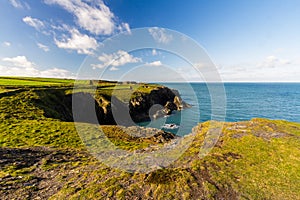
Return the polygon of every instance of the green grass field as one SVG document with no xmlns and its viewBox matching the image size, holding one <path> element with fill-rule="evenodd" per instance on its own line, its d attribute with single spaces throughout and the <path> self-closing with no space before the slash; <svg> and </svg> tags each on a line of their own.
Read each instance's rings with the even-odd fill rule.
<svg viewBox="0 0 300 200">
<path fill-rule="evenodd" d="M 221 136 L 216 144 L 206 157 L 199 159 L 199 153 L 211 124 L 217 125 L 221 122 L 205 122 L 195 127 L 195 138 L 186 152 L 174 163 L 168 168 L 162 168 L 146 174 L 142 173 L 131 173 L 111 168 L 97 160 L 88 152 L 77 132 L 73 122 L 67 121 L 70 109 L 61 99 L 72 92 L 89 92 L 93 89 L 85 83 L 75 91 L 73 91 L 72 80 L 28 78 L 14 78 L 10 79 L 0 78 L 6 84 L 1 86 L 0 97 L 0 199 L 135 199 L 266 199 L 300 199 L 300 124 L 281 120 L 255 119 L 249 121 L 224 123 Z M 119 148 L 133 152 L 147 148 L 154 149 L 164 145 L 153 140 L 136 138 L 129 136 L 116 126 L 103 126 L 106 136 Z M 113 92 L 119 93 L 119 98 L 124 101 L 128 100 L 128 96 L 133 90 L 147 94 L 158 86 L 140 84 L 116 85 L 116 83 L 103 82 L 97 84 L 97 89 L 94 95 L 105 96 L 107 104 Z M 89 135 L 90 131 L 86 128 L 83 134 Z M 86 123 L 79 123 L 83 127 L 90 125 Z M 36 83 L 31 85 L 27 82 Z M 186 140 L 193 136 L 189 135 Z"/>
<path fill-rule="evenodd" d="M 21 77 L 23 78 L 17 77 L 0 77 L 0 86 L 43 86 L 56 85 L 67 84 L 71 84 L 75 81 L 71 79 L 64 79 L 46 78 L 39 78 Z"/>
</svg>

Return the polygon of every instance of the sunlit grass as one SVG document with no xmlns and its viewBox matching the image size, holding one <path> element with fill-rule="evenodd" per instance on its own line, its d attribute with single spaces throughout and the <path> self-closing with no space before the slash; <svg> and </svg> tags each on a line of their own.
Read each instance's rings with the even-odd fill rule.
<svg viewBox="0 0 300 200">
<path fill-rule="evenodd" d="M 48 180 L 49 187 L 58 189 L 49 199 L 131 199 L 135 198 L 146 199 L 293 199 L 299 199 L 300 193 L 300 124 L 281 120 L 255 119 L 250 121 L 225 123 L 223 127 L 221 136 L 216 144 L 206 157 L 199 159 L 199 152 L 212 122 L 206 122 L 198 125 L 195 129 L 195 138 L 186 152 L 182 152 L 182 156 L 168 168 L 161 167 L 147 174 L 126 172 L 116 169 L 110 168 L 90 155 L 86 147 L 81 139 L 73 122 L 67 122 L 65 117 L 72 113 L 65 113 L 71 107 L 61 100 L 74 92 L 91 93 L 97 98 L 102 98 L 102 106 L 109 105 L 112 94 L 124 102 L 137 95 L 147 95 L 160 86 L 156 85 L 134 84 L 118 84 L 111 82 L 91 82 L 87 81 L 74 91 L 70 80 L 65 80 L 29 78 L 15 79 L 0 79 L 0 83 L 4 80 L 9 85 L 0 87 L 0 148 L 2 152 L 0 166 L 0 189 L 0 195 L 16 194 L 18 199 L 22 199 L 24 193 L 28 194 L 46 193 L 50 191 L 38 186 L 39 181 Z M 138 138 L 130 136 L 119 127 L 115 126 L 101 126 L 102 130 L 112 143 L 124 150 L 134 152 L 151 147 L 161 147 L 165 144 L 160 144 L 148 138 Z M 86 128 L 82 134 L 88 136 L 92 139 L 102 139 L 98 136 L 93 134 Z M 26 85 L 20 91 L 18 86 L 12 86 L 13 83 Z M 38 84 L 42 84 L 38 87 L 31 87 L 30 83 Z M 82 127 L 90 127 L 85 123 L 77 123 Z M 94 86 L 98 86 L 96 92 L 92 92 Z M 50 82 L 56 85 L 52 87 L 48 86 Z M 19 186 L 18 190 L 11 189 Z M 213 123 L 218 126 L 218 121 Z M 190 139 L 191 135 L 185 138 Z"/>
<path fill-rule="evenodd" d="M 63 79 L 45 78 L 37 78 L 21 77 L 23 78 L 17 77 L 0 77 L 0 86 L 40 86 L 56 85 L 67 84 L 71 84 L 75 81 L 74 80 L 68 79 Z"/>
</svg>

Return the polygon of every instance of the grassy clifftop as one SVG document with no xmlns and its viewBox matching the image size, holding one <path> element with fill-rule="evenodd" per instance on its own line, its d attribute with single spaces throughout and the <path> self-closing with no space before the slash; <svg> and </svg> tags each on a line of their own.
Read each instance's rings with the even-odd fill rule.
<svg viewBox="0 0 300 200">
<path fill-rule="evenodd" d="M 14 124 L 7 124 L 1 123 L 1 131 L 0 135 L 1 141 L 0 168 L 0 195 L 8 199 L 25 199 L 30 199 L 38 197 L 56 199 L 104 199 L 108 197 L 115 199 L 139 198 L 146 199 L 263 199 L 299 199 L 300 171 L 300 124 L 283 121 L 275 121 L 263 119 L 255 119 L 247 122 L 226 123 L 223 129 L 223 133 L 217 144 L 207 156 L 202 159 L 198 158 L 199 149 L 202 143 L 210 122 L 200 124 L 197 128 L 197 134 L 190 148 L 170 168 L 157 170 L 148 174 L 123 172 L 119 170 L 109 168 L 95 159 L 86 151 L 79 138 L 72 123 L 55 121 L 51 122 L 25 121 Z M 105 126 L 105 132 L 113 133 L 109 138 L 123 149 L 132 150 L 158 144 L 154 142 L 137 140 L 129 138 L 112 126 Z"/>
<path fill-rule="evenodd" d="M 215 146 L 206 157 L 199 159 L 199 150 L 202 145 L 210 124 L 218 122 L 205 122 L 195 127 L 195 137 L 190 147 L 179 159 L 168 168 L 159 169 L 148 174 L 138 173 L 129 173 L 108 167 L 91 156 L 82 143 L 74 127 L 74 123 L 45 115 L 54 106 L 62 106 L 63 102 L 55 103 L 59 94 L 64 95 L 73 87 L 65 83 L 47 88 L 2 86 L 3 91 L 0 95 L 1 112 L 0 119 L 0 195 L 1 199 L 132 199 L 300 199 L 300 124 L 278 120 L 256 119 L 244 122 L 224 123 L 221 136 Z M 129 136 L 116 126 L 102 126 L 111 141 L 123 149 L 130 151 L 148 148 L 159 148 L 170 139 L 160 140 L 154 138 L 142 139 Z M 58 89 L 62 92 L 54 95 L 50 92 Z M 47 109 L 43 106 L 45 101 L 48 105 Z M 52 113 L 53 117 L 62 113 Z"/>
</svg>

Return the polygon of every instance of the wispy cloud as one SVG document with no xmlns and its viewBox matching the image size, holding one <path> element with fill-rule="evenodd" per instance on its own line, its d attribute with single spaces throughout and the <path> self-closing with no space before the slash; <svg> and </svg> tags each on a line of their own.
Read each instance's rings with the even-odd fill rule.
<svg viewBox="0 0 300 200">
<path fill-rule="evenodd" d="M 116 67 L 122 66 L 129 63 L 135 63 L 142 62 L 142 59 L 129 54 L 128 52 L 121 50 L 111 54 L 105 54 L 105 53 L 98 57 L 98 60 L 102 62 L 99 64 L 94 64 L 90 65 L 95 69 L 96 68 L 103 68 L 109 66 L 109 65 L 112 66 L 110 70 L 118 70 L 118 68 Z"/>
<path fill-rule="evenodd" d="M 43 44 L 39 43 L 37 43 L 37 46 L 44 51 L 47 52 L 50 50 L 49 47 Z"/>
<path fill-rule="evenodd" d="M 28 9 L 29 11 L 30 7 L 27 3 L 23 1 L 24 2 L 20 2 L 19 0 L 9 0 L 10 4 L 14 7 L 20 9 Z"/>
<path fill-rule="evenodd" d="M 154 39 L 156 42 L 161 43 L 167 44 L 168 43 L 173 39 L 173 36 L 171 34 L 167 34 L 165 30 L 166 29 L 155 27 L 151 28 L 148 29 L 150 30 L 148 30 L 150 34 Z"/>
<path fill-rule="evenodd" d="M 68 70 L 56 68 L 53 68 L 51 69 L 40 71 L 40 76 L 42 77 L 46 77 L 63 78 L 74 78 L 74 75 L 70 72 Z"/>
<path fill-rule="evenodd" d="M 298 75 L 300 72 L 299 67 L 299 63 L 294 60 L 285 59 L 272 55 L 268 56 L 261 61 L 249 63 L 243 63 L 232 65 L 224 65 L 219 69 L 219 73 L 220 73 L 224 81 L 239 81 L 243 82 L 256 81 L 264 81 L 262 82 L 271 81 L 279 82 L 282 81 L 299 81 L 299 77 Z"/>
<path fill-rule="evenodd" d="M 77 24 L 82 28 L 94 34 L 101 35 L 111 35 L 115 30 L 119 28 L 124 29 L 130 32 L 129 24 L 123 23 L 118 26 L 117 21 L 114 15 L 110 10 L 104 3 L 102 0 L 89 1 L 77 0 L 44 0 L 48 4 L 56 4 L 60 6 L 75 16 Z"/>
<path fill-rule="evenodd" d="M 3 76 L 33 76 L 38 77 L 36 76 L 43 77 L 49 77 L 68 78 L 73 78 L 74 76 L 72 73 L 67 70 L 63 69 L 55 68 L 44 70 L 39 70 L 39 68 L 32 62 L 28 60 L 26 56 L 17 56 L 15 57 L 8 57 L 2 58 L 2 62 L 4 62 L 4 65 L 0 65 L 0 75 Z"/>
<path fill-rule="evenodd" d="M 157 49 L 153 49 L 152 51 L 152 55 L 155 56 L 158 54 L 156 50 Z"/>
<path fill-rule="evenodd" d="M 70 37 L 65 36 L 60 40 L 59 40 L 55 38 L 55 43 L 57 46 L 57 47 L 70 50 L 75 50 L 80 54 L 92 54 L 92 51 L 96 49 L 98 46 L 96 39 L 85 34 L 80 33 L 77 29 L 73 28 L 72 28 L 68 30 L 70 34 Z"/>
<path fill-rule="evenodd" d="M 45 27 L 44 23 L 40 20 L 35 18 L 29 17 L 31 16 L 27 16 L 23 18 L 23 22 L 24 22 L 28 25 L 34 27 L 35 29 L 40 31 L 41 29 Z"/>
<path fill-rule="evenodd" d="M 291 61 L 283 59 L 278 58 L 275 56 L 271 55 L 271 56 L 266 57 L 264 61 L 258 64 L 258 67 L 265 67 L 272 68 L 280 66 L 282 66 L 286 65 L 291 64 Z"/>
<path fill-rule="evenodd" d="M 152 61 L 154 62 L 146 63 L 147 66 L 156 66 L 154 67 L 162 66 L 163 65 L 161 61 Z"/>
<path fill-rule="evenodd" d="M 114 66 L 109 69 L 111 71 L 116 71 L 120 69 Z"/>
<path fill-rule="evenodd" d="M 11 45 L 11 43 L 6 41 L 4 43 L 3 41 L 3 46 L 8 47 L 12 46 Z"/>
<path fill-rule="evenodd" d="M 179 67 L 175 69 L 176 72 L 178 77 L 180 77 L 179 80 L 183 80 L 199 82 L 203 81 L 203 77 L 201 76 L 200 72 L 197 71 L 194 67 L 190 66 L 188 66 L 183 67 Z"/>
<path fill-rule="evenodd" d="M 131 30 L 129 24 L 127 23 L 122 23 L 118 26 L 118 30 L 121 32 L 128 32 L 126 33 L 131 34 Z"/>
</svg>

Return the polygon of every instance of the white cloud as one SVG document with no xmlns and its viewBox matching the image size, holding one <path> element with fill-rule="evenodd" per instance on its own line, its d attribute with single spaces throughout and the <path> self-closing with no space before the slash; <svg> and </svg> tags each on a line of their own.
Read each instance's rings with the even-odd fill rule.
<svg viewBox="0 0 300 200">
<path fill-rule="evenodd" d="M 179 75 L 176 75 L 188 81 L 193 81 L 198 82 L 203 81 L 203 77 L 201 77 L 201 73 L 197 71 L 194 67 L 190 66 L 189 67 L 185 66 L 186 67 L 180 67 L 175 69 L 175 72 Z"/>
<path fill-rule="evenodd" d="M 126 33 L 131 34 L 131 30 L 129 24 L 127 23 L 121 23 L 121 25 L 119 25 L 118 29 L 120 30 L 118 31 L 124 32 L 128 32 Z"/>
<path fill-rule="evenodd" d="M 25 2 L 22 3 L 18 0 L 9 0 L 10 3 L 13 7 L 21 9 L 25 8 L 29 10 L 30 8 L 30 6 Z"/>
<path fill-rule="evenodd" d="M 40 76 L 45 77 L 62 78 L 74 78 L 73 74 L 71 74 L 68 70 L 56 68 L 52 68 L 54 69 L 43 70 L 45 71 L 40 71 Z"/>
<path fill-rule="evenodd" d="M 34 77 L 38 76 L 38 71 L 36 69 L 32 68 L 24 68 L 12 67 L 4 66 L 0 65 L 0 76 L 29 76 Z"/>
<path fill-rule="evenodd" d="M 150 63 L 146 63 L 146 65 L 151 66 L 162 66 L 162 65 L 161 61 L 154 61 Z"/>
<path fill-rule="evenodd" d="M 280 59 L 275 56 L 270 56 L 266 57 L 264 61 L 258 64 L 260 65 L 257 66 L 262 67 L 273 68 L 275 67 L 287 65 L 291 64 L 292 63 L 288 60 L 282 59 Z"/>
<path fill-rule="evenodd" d="M 152 49 L 151 54 L 153 56 L 158 56 L 163 55 L 162 51 L 156 49 Z M 162 56 L 163 58 L 166 56 Z"/>
<path fill-rule="evenodd" d="M 8 58 L 10 57 L 3 58 L 2 61 L 4 61 L 10 64 L 11 66 L 16 67 L 30 68 L 31 67 L 34 65 L 32 62 L 28 61 L 26 57 L 24 56 L 15 56 L 17 57 Z"/>
<path fill-rule="evenodd" d="M 39 43 L 37 43 L 37 46 L 44 51 L 47 52 L 50 50 L 49 47 L 43 44 Z"/>
<path fill-rule="evenodd" d="M 238 67 L 238 66 L 229 68 L 225 67 L 224 69 L 220 70 L 220 74 L 223 80 L 223 81 L 230 82 L 300 82 L 299 78 L 300 70 L 297 66 L 289 65 L 285 67 L 279 67 L 275 69 L 273 68 L 268 67 L 264 68 L 260 68 L 253 66 L 242 66 Z"/>
<path fill-rule="evenodd" d="M 47 21 L 42 21 L 38 19 L 29 16 L 23 17 L 23 22 L 30 26 L 34 27 L 38 31 L 43 34 L 48 36 L 52 36 L 57 47 L 68 50 L 74 50 L 81 54 L 93 54 L 93 52 L 98 46 L 97 38 L 90 35 L 91 33 L 99 35 L 110 35 L 118 31 L 131 33 L 130 27 L 128 23 L 120 23 L 118 20 L 110 10 L 104 3 L 103 0 L 44 0 L 44 3 L 51 5 L 57 5 L 61 7 L 73 15 L 77 24 L 79 27 L 67 25 L 59 21 L 59 26 L 51 20 Z M 50 48 L 40 43 L 37 43 L 38 47 L 48 52 Z M 89 31 L 90 33 L 83 33 L 82 29 Z M 21 3 L 17 0 L 16 2 Z"/>
<path fill-rule="evenodd" d="M 97 68 L 101 69 L 107 66 L 103 65 L 104 64 L 91 64 L 92 69 L 96 69 Z"/>
<path fill-rule="evenodd" d="M 202 68 L 209 65 L 201 62 L 197 62 L 199 63 L 194 63 L 193 65 L 194 67 L 200 69 L 198 68 Z"/>
<path fill-rule="evenodd" d="M 23 7 L 21 3 L 19 1 L 15 0 L 9 0 L 12 6 L 16 8 L 22 8 Z"/>
<path fill-rule="evenodd" d="M 110 54 L 105 54 L 105 53 L 98 57 L 98 60 L 101 61 L 101 64 L 94 64 L 90 65 L 95 69 L 96 68 L 103 68 L 108 66 L 110 65 L 113 67 L 109 70 L 115 70 L 119 69 L 116 67 L 121 66 L 130 63 L 135 63 L 142 62 L 142 59 L 131 55 L 127 52 L 122 50 L 119 50 L 118 52 Z"/>
<path fill-rule="evenodd" d="M 37 66 L 32 62 L 27 59 L 26 56 L 17 56 L 12 58 L 6 57 L 7 58 L 2 58 L 2 61 L 6 64 L 4 65 L 0 65 L 0 76 L 21 76 L 42 77 L 48 77 L 67 78 L 74 78 L 74 75 L 70 72 L 66 70 L 57 68 L 54 68 L 46 70 L 39 70 Z"/>
<path fill-rule="evenodd" d="M 109 69 L 111 71 L 116 71 L 120 69 L 114 66 Z"/>
<path fill-rule="evenodd" d="M 75 16 L 77 24 L 82 28 L 94 34 L 109 35 L 113 33 L 117 27 L 114 15 L 110 10 L 104 3 L 102 0 L 89 1 L 79 0 L 44 0 L 48 4 L 56 4 L 60 6 Z M 123 28 L 130 30 L 128 24 L 121 24 Z"/>
<path fill-rule="evenodd" d="M 156 42 L 161 43 L 167 44 L 168 43 L 173 39 L 173 36 L 169 34 L 166 33 L 165 29 L 156 27 L 152 27 L 154 28 L 149 28 L 149 30 L 148 30 L 151 36 L 153 37 Z"/>
<path fill-rule="evenodd" d="M 295 60 L 290 61 L 290 60 L 279 58 L 273 55 L 267 57 L 260 62 L 244 63 L 237 64 L 233 65 L 223 65 L 219 71 L 224 81 L 228 81 L 251 82 L 283 82 L 288 81 L 286 82 L 294 81 L 299 82 L 299 75 L 300 71 L 299 67 L 299 63 Z"/>
<path fill-rule="evenodd" d="M 28 17 L 23 18 L 23 22 L 24 22 L 28 25 L 33 27 L 37 30 L 41 30 L 45 26 L 43 22 L 38 19 L 30 17 L 31 16 L 26 16 Z"/>
<path fill-rule="evenodd" d="M 11 46 L 11 43 L 6 41 L 4 43 L 3 41 L 3 46 L 7 47 Z"/>
<path fill-rule="evenodd" d="M 66 37 L 61 40 L 53 39 L 55 40 L 55 44 L 60 48 L 66 49 L 75 50 L 80 54 L 92 54 L 92 51 L 96 49 L 98 47 L 98 43 L 97 42 L 94 38 L 84 34 L 81 34 L 77 29 L 73 28 L 69 30 L 71 36 L 70 38 L 66 38 Z"/>
<path fill-rule="evenodd" d="M 25 56 L 17 56 L 15 57 L 11 57 L 13 58 L 7 57 L 2 59 L 6 64 L 6 66 L 1 66 L 0 71 L 1 75 L 5 75 L 24 76 L 36 76 L 40 73 L 39 72 L 35 67 L 35 64 L 27 59 Z"/>
<path fill-rule="evenodd" d="M 152 51 L 152 55 L 155 56 L 157 55 L 157 53 L 156 49 L 153 49 Z"/>
</svg>

